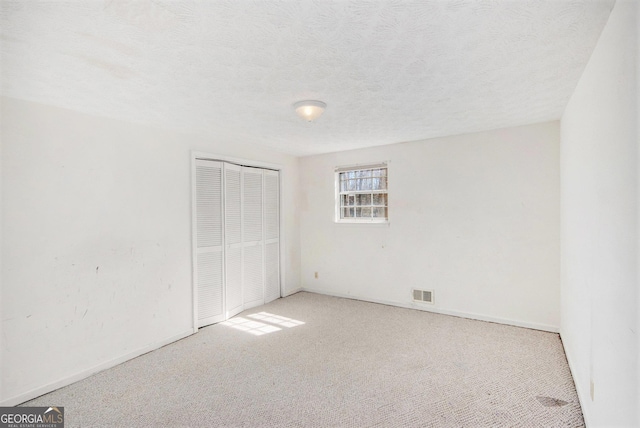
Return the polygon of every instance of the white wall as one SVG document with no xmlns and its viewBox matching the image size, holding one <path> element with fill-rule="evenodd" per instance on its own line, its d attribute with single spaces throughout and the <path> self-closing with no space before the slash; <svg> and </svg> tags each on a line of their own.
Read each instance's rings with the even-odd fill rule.
<svg viewBox="0 0 640 428">
<path fill-rule="evenodd" d="M 514 128 L 302 158 L 300 162 L 301 190 L 301 221 L 302 283 L 307 290 L 411 307 L 411 287 L 435 290 L 435 304 L 419 306 L 431 310 L 555 331 L 559 328 L 559 123 L 550 122 Z M 334 167 L 389 160 L 389 189 L 390 221 L 389 226 L 334 223 Z"/>
<path fill-rule="evenodd" d="M 638 186 L 639 172 L 638 149 L 638 86 L 636 66 L 638 58 L 637 30 L 640 22 L 634 1 L 618 0 L 588 64 L 563 115 L 561 122 L 561 258 L 561 334 L 581 401 L 586 421 L 591 426 L 638 426 L 640 422 L 637 411 L 640 406 L 638 374 L 638 241 L 639 235 Z M 590 382 L 594 384 L 593 399 L 590 392 Z"/>
<path fill-rule="evenodd" d="M 0 402 L 15 404 L 192 332 L 190 152 L 194 150 L 284 165 L 284 185 L 283 194 L 285 225 L 285 293 L 299 288 L 299 235 L 294 197 L 297 193 L 297 158 L 263 152 L 250 147 L 231 146 L 200 137 L 178 134 L 17 100 L 2 98 L 2 338 L 2 388 Z"/>
</svg>

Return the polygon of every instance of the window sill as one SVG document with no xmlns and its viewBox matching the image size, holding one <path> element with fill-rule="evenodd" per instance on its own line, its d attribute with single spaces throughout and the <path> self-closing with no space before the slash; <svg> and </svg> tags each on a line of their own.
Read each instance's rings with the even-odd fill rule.
<svg viewBox="0 0 640 428">
<path fill-rule="evenodd" d="M 368 221 L 346 220 L 334 220 L 335 225 L 336 224 L 349 225 L 366 225 L 383 226 L 387 226 L 391 223 L 387 220 L 379 221 Z"/>
</svg>

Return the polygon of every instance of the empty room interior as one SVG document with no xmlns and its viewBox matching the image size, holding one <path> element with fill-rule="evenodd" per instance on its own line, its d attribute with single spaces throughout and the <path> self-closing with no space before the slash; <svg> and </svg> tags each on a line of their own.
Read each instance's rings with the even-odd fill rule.
<svg viewBox="0 0 640 428">
<path fill-rule="evenodd" d="M 63 406 L 68 426 L 640 426 L 640 211 L 639 50 L 640 7 L 636 0 L 556 0 L 298 1 L 164 0 L 0 1 L 1 161 L 0 406 Z"/>
</svg>

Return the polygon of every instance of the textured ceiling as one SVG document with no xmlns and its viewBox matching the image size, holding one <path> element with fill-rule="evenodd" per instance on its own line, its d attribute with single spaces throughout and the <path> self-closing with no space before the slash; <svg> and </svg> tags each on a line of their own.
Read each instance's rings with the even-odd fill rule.
<svg viewBox="0 0 640 428">
<path fill-rule="evenodd" d="M 280 1 L 208 0 L 1 1 L 0 30 L 2 95 L 173 130 L 210 136 L 218 141 L 252 143 L 294 155 L 304 155 L 424 139 L 558 119 L 574 89 L 613 6 L 615 0 L 513 0 L 347 1 L 302 0 Z M 302 99 L 319 99 L 329 104 L 324 115 L 314 123 L 305 123 L 295 115 L 291 104 Z"/>
</svg>

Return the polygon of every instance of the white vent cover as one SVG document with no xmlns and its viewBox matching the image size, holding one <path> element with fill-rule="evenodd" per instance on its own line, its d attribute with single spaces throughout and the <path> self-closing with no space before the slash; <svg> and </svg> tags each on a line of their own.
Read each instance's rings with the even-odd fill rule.
<svg viewBox="0 0 640 428">
<path fill-rule="evenodd" d="M 415 301 L 427 303 L 434 303 L 434 295 L 432 290 L 423 290 L 413 289 L 413 300 Z"/>
</svg>

